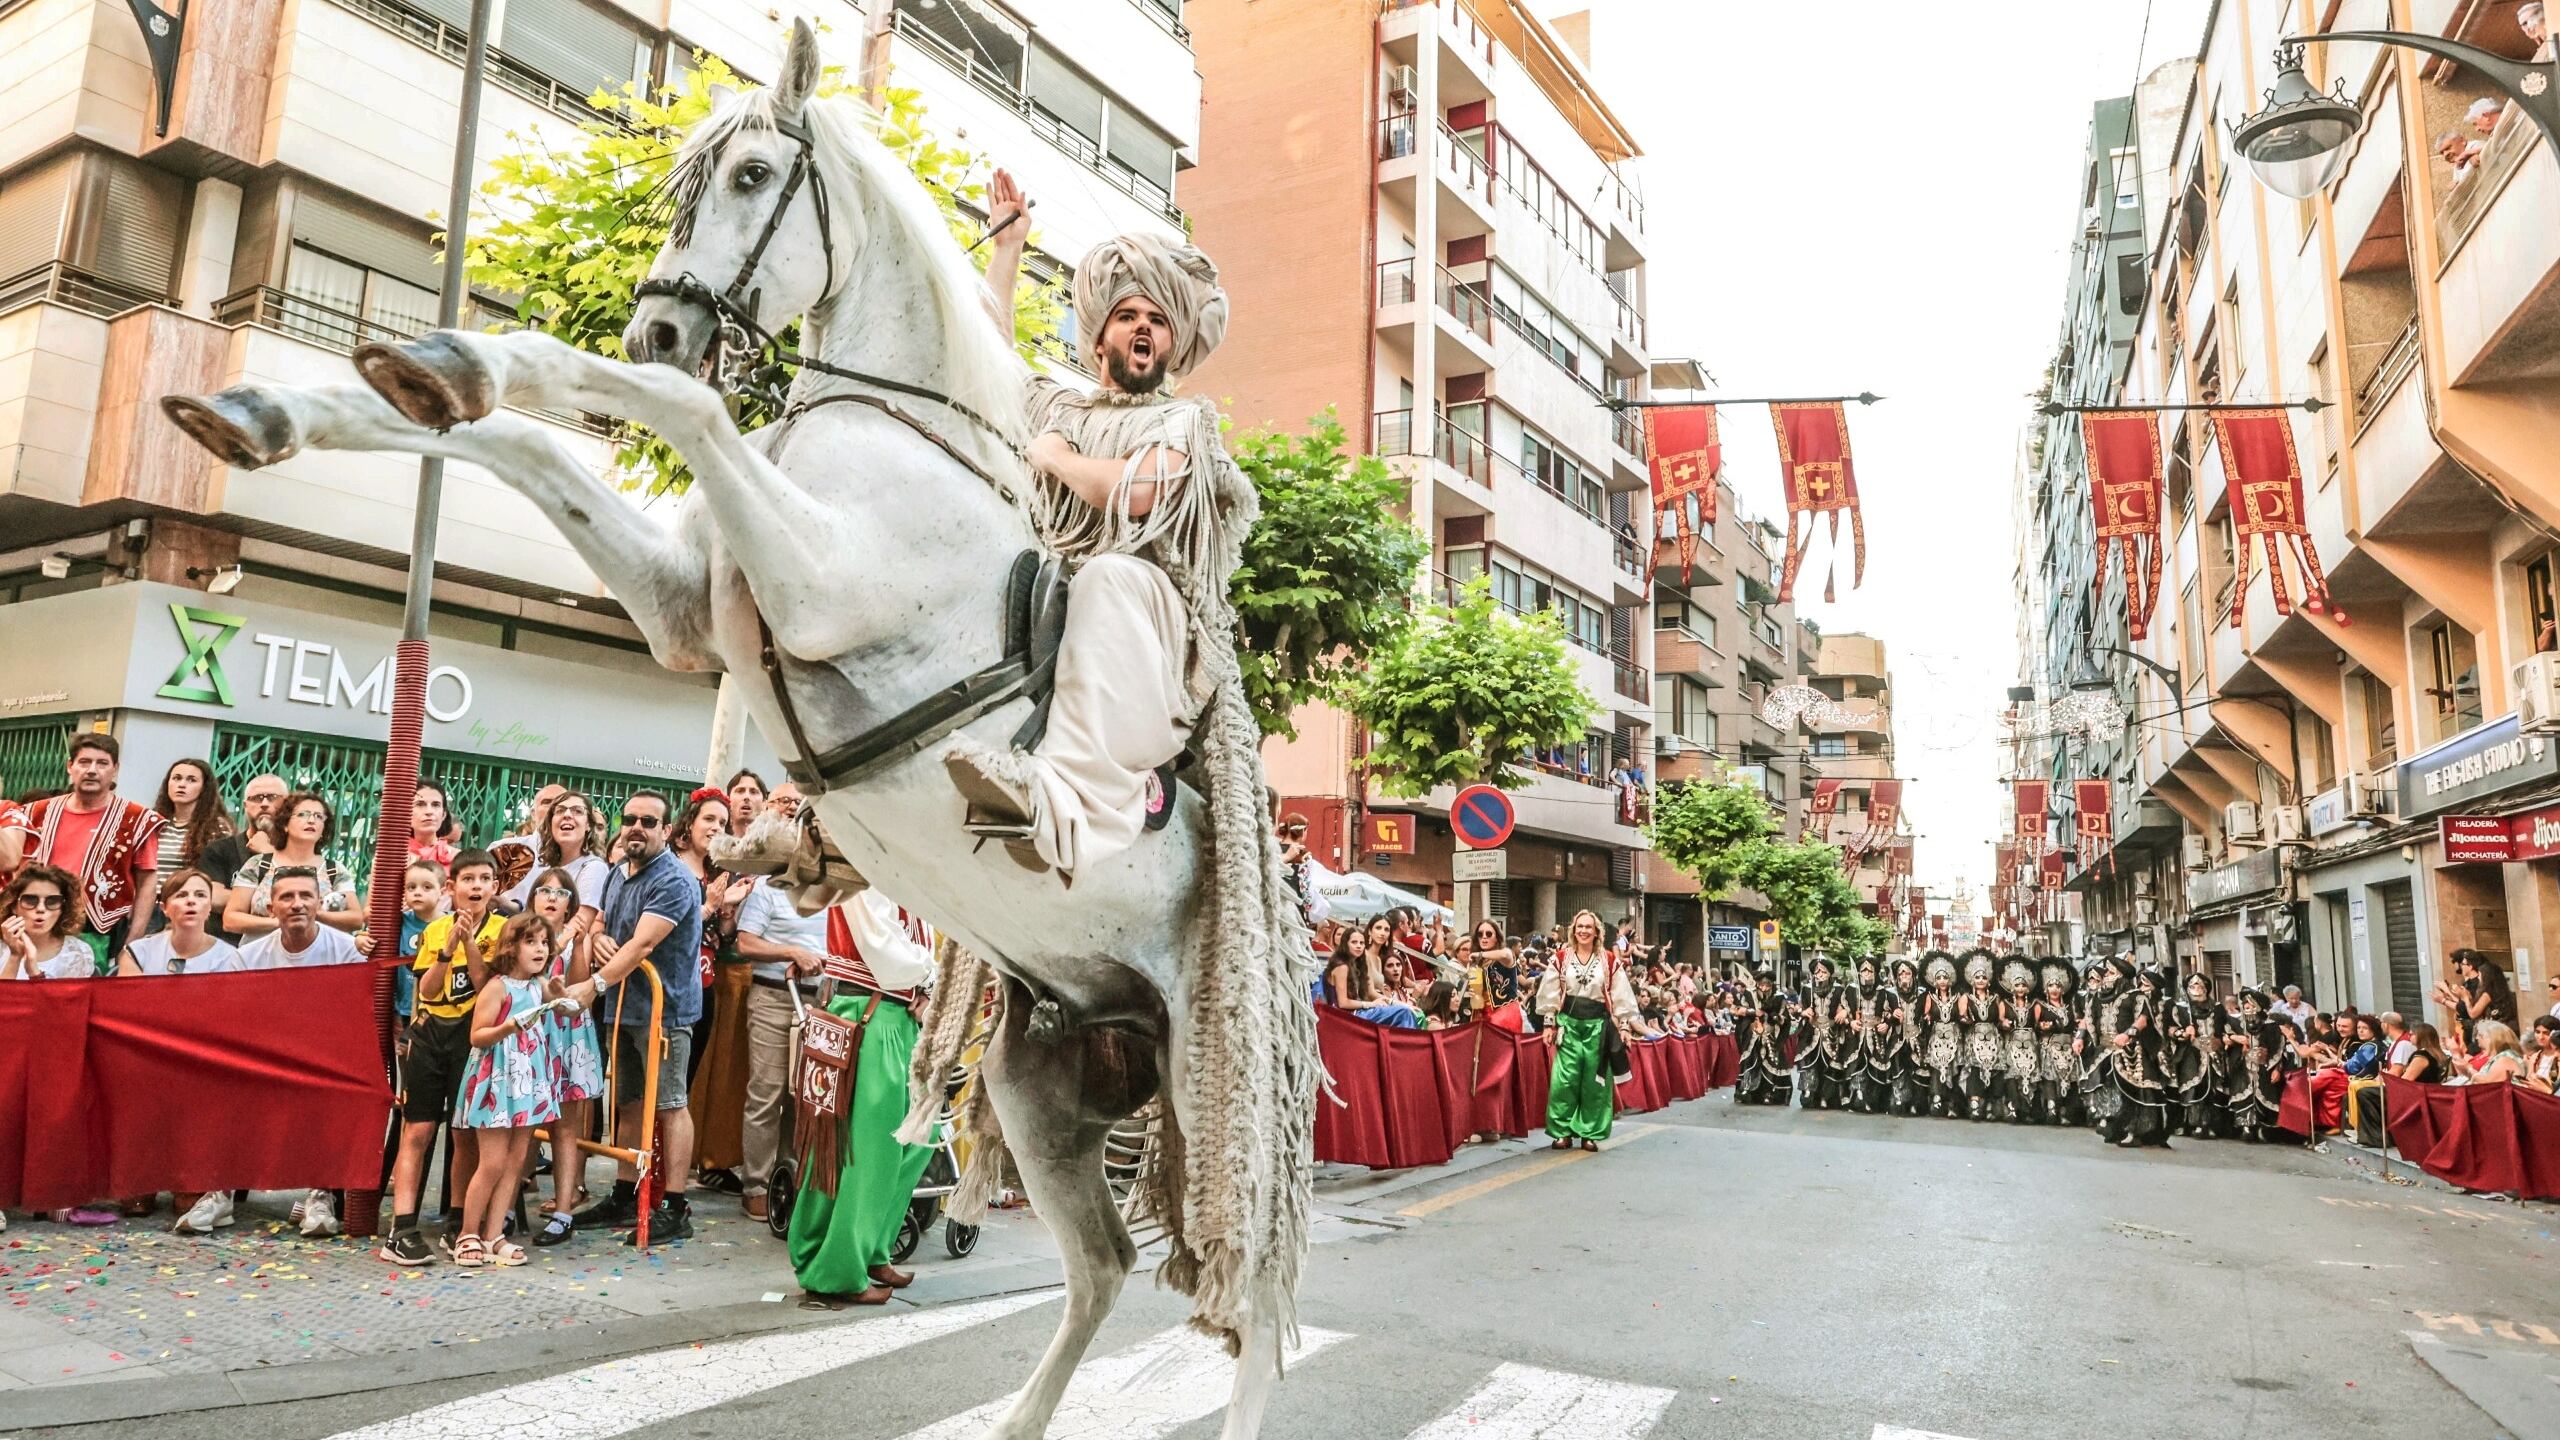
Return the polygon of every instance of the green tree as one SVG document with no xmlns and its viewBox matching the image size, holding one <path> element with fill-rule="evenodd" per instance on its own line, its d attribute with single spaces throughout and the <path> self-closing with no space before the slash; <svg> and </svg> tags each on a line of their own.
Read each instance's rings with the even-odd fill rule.
<svg viewBox="0 0 2560 1440">
<path fill-rule="evenodd" d="M 700 56 L 681 82 L 653 93 L 632 85 L 588 97 L 598 117 L 583 128 L 581 142 L 558 152 L 511 132 L 521 149 L 494 158 L 465 248 L 471 284 L 518 297 L 516 319 L 593 353 L 622 359 L 621 332 L 632 311 L 634 290 L 667 240 L 670 219 L 661 189 L 685 130 L 710 112 L 716 87 L 737 88 L 744 83 L 716 57 Z M 919 91 L 887 88 L 875 132 L 933 196 L 960 244 L 978 239 L 980 223 L 960 207 L 984 199 L 969 152 L 941 143 L 927 127 Z M 654 494 L 684 489 L 690 478 L 671 447 L 633 426 L 620 435 L 616 466 L 625 486 Z M 1014 317 L 1017 346 L 1028 358 L 1057 325 L 1062 303 L 1055 285 L 1025 287 L 1017 294 Z M 732 400 L 732 416 L 744 430 L 771 420 L 761 397 L 746 392 Z M 843 72 L 831 67 L 822 79 L 821 95 L 852 93 Z M 796 349 L 796 326 L 781 337 L 786 350 Z"/>
<path fill-rule="evenodd" d="M 1230 590 L 1239 618 L 1240 657 L 1247 694 L 1265 734 L 1295 735 L 1291 712 L 1309 700 L 1334 697 L 1349 670 L 1394 640 L 1411 623 L 1410 594 L 1429 549 L 1426 539 L 1393 508 L 1403 497 L 1403 482 L 1375 456 L 1349 456 L 1346 432 L 1330 409 L 1299 433 L 1264 431 L 1243 435 L 1230 449 L 1261 497 L 1261 518 L 1247 541 Z"/>
<path fill-rule="evenodd" d="M 1765 797 L 1755 787 L 1737 780 L 1670 782 L 1657 788 L 1651 822 L 1645 829 L 1656 853 L 1668 864 L 1699 881 L 1702 901 L 1721 898 L 1741 881 L 1754 849 L 1778 833 L 1777 819 Z"/>
<path fill-rule="evenodd" d="M 1512 789 L 1528 778 L 1521 759 L 1534 749 L 1578 741 L 1598 712 L 1566 653 L 1561 617 L 1550 609 L 1517 618 L 1498 609 L 1485 577 L 1465 585 L 1455 605 L 1431 607 L 1372 656 L 1369 667 L 1344 686 L 1346 708 L 1372 732 L 1367 768 L 1389 795 L 1419 797 L 1437 786 L 1485 783 Z"/>
<path fill-rule="evenodd" d="M 1771 916 L 1779 921 L 1783 938 L 1808 951 L 1820 951 L 1837 960 L 1854 960 L 1859 954 L 1880 953 L 1882 942 L 1873 932 L 1882 930 L 1865 916 L 1855 888 L 1842 870 L 1840 848 L 1827 844 L 1766 841 L 1750 850 L 1742 865 L 1741 880 L 1769 898 Z"/>
</svg>

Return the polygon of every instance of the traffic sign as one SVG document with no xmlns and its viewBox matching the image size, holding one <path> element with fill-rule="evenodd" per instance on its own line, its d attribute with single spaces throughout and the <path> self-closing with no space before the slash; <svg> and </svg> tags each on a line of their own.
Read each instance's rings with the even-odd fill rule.
<svg viewBox="0 0 2560 1440">
<path fill-rule="evenodd" d="M 1507 879 L 1507 853 L 1499 849 L 1486 850 L 1461 850 L 1453 852 L 1451 859 L 1451 877 L 1454 882 L 1477 882 Z"/>
<path fill-rule="evenodd" d="M 1780 923 L 1773 919 L 1763 919 L 1757 926 L 1759 936 L 1764 942 L 1775 944 L 1781 939 Z"/>
<path fill-rule="evenodd" d="M 1514 807 L 1509 797 L 1494 786 L 1478 784 L 1460 790 L 1452 803 L 1450 815 L 1454 835 L 1462 848 L 1480 850 L 1497 848 L 1505 844 L 1512 834 L 1515 822 Z"/>
</svg>

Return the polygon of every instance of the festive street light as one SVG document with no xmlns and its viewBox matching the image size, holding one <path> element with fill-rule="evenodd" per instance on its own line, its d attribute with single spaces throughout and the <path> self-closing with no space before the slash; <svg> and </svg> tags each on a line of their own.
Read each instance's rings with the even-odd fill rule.
<svg viewBox="0 0 2560 1440">
<path fill-rule="evenodd" d="M 2363 119 L 2360 109 L 2341 92 L 2327 95 L 2313 88 L 2303 74 L 2303 46 L 2316 43 L 2357 42 L 2402 46 L 2452 60 L 2486 76 L 2534 122 L 2557 152 L 2560 148 L 2560 65 L 2552 61 L 2522 62 L 2458 41 L 2413 32 L 2352 30 L 2286 38 L 2276 52 L 2277 81 L 2267 93 L 2265 108 L 2233 126 L 2232 143 L 2264 185 L 2289 199 L 2307 199 L 2338 178 Z"/>
</svg>

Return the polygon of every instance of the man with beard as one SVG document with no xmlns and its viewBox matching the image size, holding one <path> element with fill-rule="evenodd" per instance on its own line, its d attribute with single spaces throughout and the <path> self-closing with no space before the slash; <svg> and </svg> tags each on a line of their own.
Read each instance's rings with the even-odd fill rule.
<svg viewBox="0 0 2560 1440">
<path fill-rule="evenodd" d="M 1773 971 L 1763 967 L 1754 974 L 1754 993 L 1751 1001 L 1735 1013 L 1742 1036 L 1736 1092 L 1737 1103 L 1784 1106 L 1793 1098 L 1787 1039 L 1792 1009 L 1792 999 L 1776 989 Z"/>
<path fill-rule="evenodd" d="M 1921 1060 L 1930 1094 L 1930 1113 L 1944 1117 L 1962 1115 L 1965 1109 L 1962 1089 L 1964 1000 L 1955 990 L 1957 968 L 1953 957 L 1944 951 L 1931 951 L 1927 957 L 1924 972 L 1930 988 L 1920 1005 L 1925 1041 Z"/>
<path fill-rule="evenodd" d="M 1847 991 L 1836 982 L 1833 963 L 1826 957 L 1816 955 L 1810 963 L 1812 979 L 1800 1008 L 1801 1036 L 1798 1051 L 1799 1104 L 1806 1109 L 1834 1109 L 1846 1102 L 1846 1084 L 1855 1061 L 1853 1015 Z"/>
<path fill-rule="evenodd" d="M 2170 1069 L 2177 1106 L 2177 1124 L 2182 1133 L 2202 1137 L 2223 1133 L 2227 1116 L 2216 1093 L 2217 1061 L 2223 1050 L 2221 1041 L 2229 1022 L 2221 1005 L 2213 997 L 2210 978 L 2200 970 L 2187 975 L 2181 997 L 2170 1010 L 2169 1032 L 2173 1043 Z"/>
<path fill-rule="evenodd" d="M 2118 1129 L 2121 1137 L 2115 1142 L 2124 1148 L 2167 1147 L 2171 1096 L 2163 1063 L 2166 1044 L 2163 1021 L 2168 985 L 2166 973 L 2154 966 L 2137 971 L 2135 985 L 2116 996 L 2108 1012 L 2106 1041 L 2113 1051 L 2113 1072 L 2125 1102 Z"/>
<path fill-rule="evenodd" d="M 1172 395 L 1171 383 L 1203 362 L 1224 336 L 1229 312 L 1216 267 L 1196 247 L 1135 233 L 1097 245 L 1075 269 L 1073 304 L 1079 357 L 1101 380 L 1091 395 L 1035 375 L 1027 392 L 1029 460 L 1037 480 L 1032 509 L 1044 543 L 1075 566 L 1046 732 L 1034 747 L 1000 750 L 962 736 L 944 756 L 974 833 L 1003 842 L 1019 863 L 1068 875 L 1135 842 L 1152 809 L 1169 803 L 1160 769 L 1177 759 L 1199 721 L 1205 745 L 1224 738 L 1241 699 L 1229 583 L 1259 511 L 1258 495 L 1223 447 L 1217 411 L 1205 399 Z M 1009 341 L 1030 201 L 1008 173 L 998 170 L 988 189 L 993 236 L 987 281 L 993 319 Z M 1215 794 L 1233 780 L 1261 784 L 1257 749 L 1244 768 L 1205 755 L 1206 783 Z M 1239 847 L 1262 837 L 1221 837 Z"/>
</svg>

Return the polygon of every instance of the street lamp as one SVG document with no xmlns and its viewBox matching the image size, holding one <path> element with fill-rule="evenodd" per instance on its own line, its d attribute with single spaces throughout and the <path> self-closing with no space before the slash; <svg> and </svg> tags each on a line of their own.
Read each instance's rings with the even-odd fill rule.
<svg viewBox="0 0 2560 1440">
<path fill-rule="evenodd" d="M 2484 74 L 2536 124 L 2552 147 L 2560 148 L 2560 91 L 2552 84 L 2560 69 L 2554 62 L 2521 62 L 2468 44 L 2422 33 L 2355 30 L 2286 38 L 2276 51 L 2277 83 L 2267 94 L 2266 108 L 2233 126 L 2232 143 L 2264 185 L 2289 198 L 2305 200 L 2335 180 L 2363 118 L 2359 108 L 2342 94 L 2324 94 L 2312 88 L 2302 73 L 2302 47 L 2312 43 L 2357 42 L 2402 46 L 2451 60 Z"/>
</svg>

